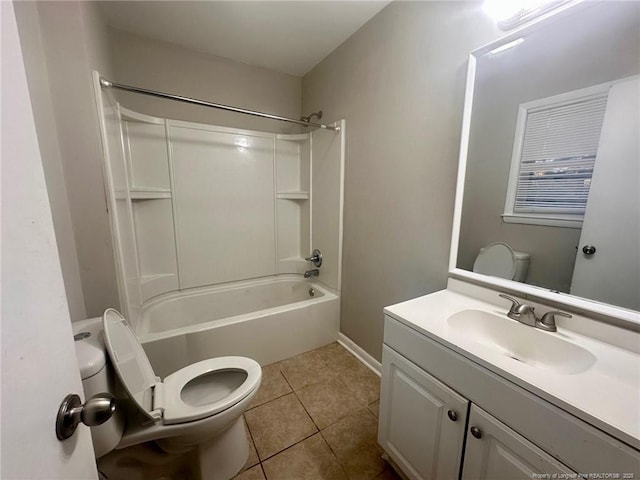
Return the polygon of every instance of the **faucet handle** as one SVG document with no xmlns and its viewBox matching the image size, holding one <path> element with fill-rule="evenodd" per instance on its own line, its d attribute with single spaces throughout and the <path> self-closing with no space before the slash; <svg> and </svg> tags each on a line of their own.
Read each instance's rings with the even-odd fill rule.
<svg viewBox="0 0 640 480">
<path fill-rule="evenodd" d="M 314 249 L 311 256 L 304 259 L 307 261 L 311 262 L 314 266 L 319 267 L 322 265 L 323 258 L 322 254 L 319 249 Z"/>
<path fill-rule="evenodd" d="M 546 325 L 555 325 L 555 316 L 560 316 L 568 318 L 572 318 L 572 315 L 569 314 L 564 312 L 559 311 L 555 310 L 557 311 L 550 311 L 544 314 L 541 319 L 540 322 Z"/>
<path fill-rule="evenodd" d="M 555 318 L 556 315 L 565 317 L 572 318 L 572 315 L 559 311 L 551 311 L 544 314 L 540 320 L 536 322 L 536 327 L 546 331 L 552 332 L 556 332 L 557 328 Z"/>
<path fill-rule="evenodd" d="M 509 313 L 514 314 L 512 313 L 517 313 L 517 309 L 522 305 L 516 299 L 508 295 L 504 294 L 499 294 L 499 298 L 500 297 L 504 298 L 512 302 L 512 304 L 510 307 Z"/>
</svg>

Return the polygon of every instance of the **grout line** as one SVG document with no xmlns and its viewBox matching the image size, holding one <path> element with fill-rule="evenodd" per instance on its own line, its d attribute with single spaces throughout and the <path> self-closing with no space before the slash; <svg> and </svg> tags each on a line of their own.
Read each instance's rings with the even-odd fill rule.
<svg viewBox="0 0 640 480">
<path fill-rule="evenodd" d="M 261 407 L 281 398 L 294 392 L 293 389 L 292 390 L 288 392 L 273 398 L 269 400 L 259 404 L 251 407 L 246 410 L 245 413 L 249 411 L 253 410 L 259 407 Z"/>
<path fill-rule="evenodd" d="M 328 447 L 331 452 L 338 462 L 347 476 L 348 477 L 350 477 L 346 470 L 345 466 L 327 440 L 322 433 L 320 430 L 320 434 L 322 439 Z"/>
<path fill-rule="evenodd" d="M 302 442 L 319 433 L 319 429 L 318 431 L 314 432 L 291 445 L 265 458 L 264 460 L 260 459 L 259 454 L 258 457 L 260 460 L 260 464 L 292 448 Z"/>
<path fill-rule="evenodd" d="M 279 371 L 282 376 L 287 384 L 293 393 L 295 390 L 289 381 L 286 377 L 286 376 L 283 371 L 279 369 Z"/>
<path fill-rule="evenodd" d="M 305 412 L 311 420 L 319 433 L 321 430 L 319 426 L 317 424 L 313 417 L 307 409 L 306 407 L 300 398 L 295 391 L 293 392 L 296 397 L 296 398 L 303 408 Z"/>
</svg>

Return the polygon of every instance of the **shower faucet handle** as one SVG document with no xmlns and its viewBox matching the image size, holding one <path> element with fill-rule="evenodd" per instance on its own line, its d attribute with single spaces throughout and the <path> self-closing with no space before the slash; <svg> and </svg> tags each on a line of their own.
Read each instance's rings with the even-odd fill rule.
<svg viewBox="0 0 640 480">
<path fill-rule="evenodd" d="M 310 257 L 305 258 L 306 261 L 312 262 L 315 267 L 320 267 L 322 264 L 323 258 L 322 254 L 319 249 L 314 249 Z"/>
</svg>

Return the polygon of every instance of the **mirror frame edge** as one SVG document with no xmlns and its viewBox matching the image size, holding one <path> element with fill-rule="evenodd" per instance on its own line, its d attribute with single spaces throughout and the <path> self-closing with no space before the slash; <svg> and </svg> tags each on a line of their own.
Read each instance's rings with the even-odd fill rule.
<svg viewBox="0 0 640 480">
<path fill-rule="evenodd" d="M 586 0 L 574 0 L 532 21 L 497 39 L 470 52 L 468 62 L 462 123 L 452 230 L 448 277 L 489 288 L 502 292 L 507 292 L 525 298 L 553 304 L 558 307 L 620 327 L 640 332 L 640 312 L 544 288 L 510 280 L 487 276 L 458 268 L 457 263 L 466 172 L 468 156 L 469 140 L 476 73 L 477 58 L 494 49 L 538 28 L 546 19 L 571 14 L 587 4 Z"/>
</svg>

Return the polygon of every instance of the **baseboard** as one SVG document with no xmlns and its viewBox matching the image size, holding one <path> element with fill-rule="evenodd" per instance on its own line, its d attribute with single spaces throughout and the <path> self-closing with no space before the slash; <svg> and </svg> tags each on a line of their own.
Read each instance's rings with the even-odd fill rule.
<svg viewBox="0 0 640 480">
<path fill-rule="evenodd" d="M 339 332 L 337 342 L 359 359 L 362 363 L 379 376 L 381 376 L 381 364 L 373 357 L 344 334 Z"/>
</svg>

